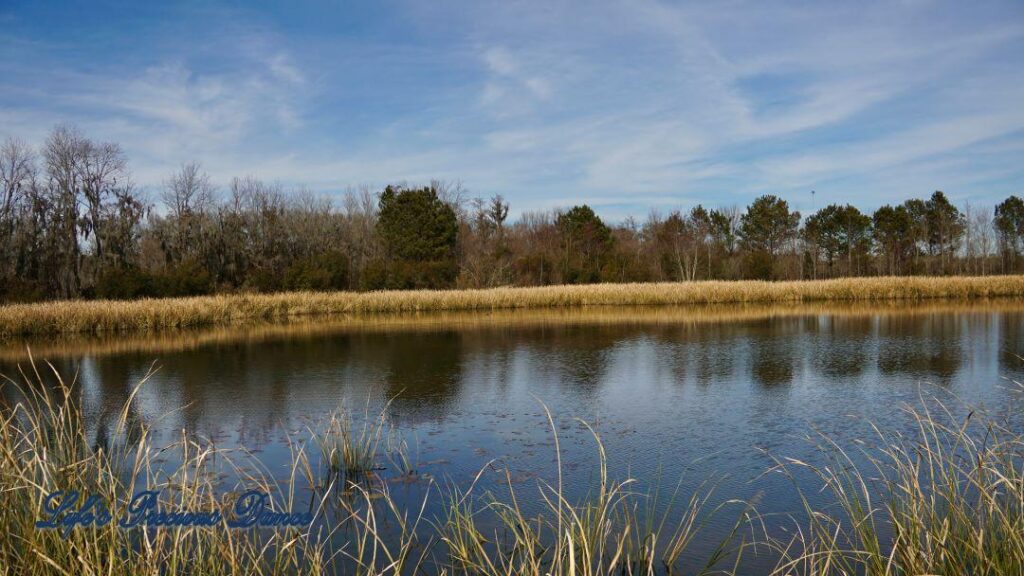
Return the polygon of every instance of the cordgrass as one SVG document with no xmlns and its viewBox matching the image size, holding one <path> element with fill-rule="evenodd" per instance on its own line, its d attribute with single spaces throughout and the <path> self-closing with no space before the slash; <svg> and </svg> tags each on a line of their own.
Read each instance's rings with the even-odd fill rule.
<svg viewBox="0 0 1024 576">
<path fill-rule="evenodd" d="M 387 422 L 387 410 L 386 406 L 377 416 L 371 417 L 368 402 L 362 418 L 355 423 L 350 411 L 344 407 L 332 414 L 325 432 L 315 437 L 321 450 L 322 459 L 332 472 L 341 474 L 348 480 L 358 479 L 377 469 L 379 465 L 379 453 L 384 442 Z"/>
<path fill-rule="evenodd" d="M 603 446 L 598 436 L 600 486 L 577 503 L 564 496 L 560 450 L 557 483 L 538 487 L 553 515 L 525 516 L 519 509 L 512 479 L 507 473 L 508 499 L 476 498 L 472 488 L 445 496 L 433 481 L 420 507 L 402 508 L 390 495 L 387 482 L 355 482 L 346 477 L 339 486 L 335 463 L 362 473 L 375 462 L 382 426 L 373 419 L 359 434 L 343 412 L 321 433 L 311 430 L 313 444 L 358 446 L 354 460 L 323 454 L 319 468 L 307 458 L 303 443 L 292 443 L 292 466 L 287 481 L 279 482 L 251 456 L 203 444 L 187 436 L 169 446 L 155 447 L 144 424 L 132 425 L 134 388 L 103 446 L 91 443 L 87 422 L 78 405 L 79 391 L 74 381 L 67 382 L 49 364 L 43 368 L 53 382 L 47 384 L 35 364 L 19 381 L 6 379 L 1 398 L 12 399 L 0 411 L 0 526 L 0 574 L 85 575 L 126 574 L 160 576 L 180 574 L 231 575 L 352 574 L 374 576 L 409 574 L 497 574 L 507 575 L 646 574 L 676 562 L 699 529 L 705 497 L 692 499 L 678 526 L 657 525 L 665 530 L 663 554 L 659 546 L 663 539 L 636 512 L 645 495 L 627 490 L 634 481 L 613 482 L 608 476 Z M 116 519 L 123 517 L 131 495 L 141 490 L 159 490 L 164 510 L 224 510 L 226 520 L 231 503 L 219 496 L 257 488 L 274 497 L 275 509 L 315 511 L 318 521 L 313 527 L 238 531 L 225 526 L 119 529 Z M 114 520 L 107 525 L 74 528 L 66 532 L 36 529 L 47 493 L 75 488 L 108 502 Z M 432 519 L 424 517 L 430 495 L 443 498 L 442 509 L 457 512 Z M 476 520 L 484 514 L 495 514 L 499 521 L 494 531 L 484 538 Z M 217 481 L 225 466 L 240 478 L 234 486 L 222 486 Z M 171 453 L 181 462 L 167 469 L 160 463 Z M 309 488 L 312 502 L 302 503 L 299 492 Z M 323 484 L 317 469 L 325 469 L 328 483 Z M 471 564 L 481 554 L 487 555 L 483 564 Z"/>
<path fill-rule="evenodd" d="M 126 530 L 110 525 L 69 530 L 66 539 L 58 531 L 35 528 L 46 494 L 57 489 L 78 489 L 104 498 L 118 517 L 134 490 L 162 490 L 163 505 L 173 509 L 211 510 L 225 507 L 217 466 L 231 466 L 240 478 L 234 490 L 262 488 L 285 510 L 299 510 L 301 485 L 322 486 L 302 443 L 293 444 L 290 479 L 280 483 L 255 461 L 242 462 L 234 452 L 209 446 L 185 435 L 171 446 L 155 447 L 144 424 L 133 422 L 134 388 L 102 445 L 91 441 L 74 382 L 68 383 L 48 365 L 54 384 L 46 384 L 34 364 L 21 381 L 7 381 L 1 397 L 9 400 L 0 411 L 0 553 L 0 574 L 170 575 L 177 574 L 355 574 L 371 576 L 409 574 L 462 574 L 506 576 L 648 574 L 661 573 L 738 574 L 744 554 L 770 554 L 777 560 L 771 576 L 970 574 L 992 576 L 1024 573 L 1024 435 L 1011 409 L 1002 417 L 926 399 L 906 408 L 917 429 L 904 435 L 877 429 L 875 437 L 852 442 L 852 447 L 825 436 L 817 437 L 826 465 L 779 457 L 772 471 L 792 475 L 797 491 L 823 489 L 832 501 L 816 508 L 805 497 L 803 516 L 793 516 L 791 537 L 768 536 L 772 518 L 760 517 L 749 503 L 724 502 L 740 506 L 731 530 L 700 560 L 686 559 L 689 544 L 708 538 L 702 528 L 724 508 L 709 506 L 710 492 L 698 490 L 671 514 L 673 525 L 653 512 L 652 496 L 637 489 L 634 480 L 610 478 L 603 445 L 597 433 L 598 469 L 573 472 L 597 479 L 597 486 L 580 500 L 571 500 L 562 488 L 567 482 L 556 428 L 548 412 L 554 443 L 557 477 L 530 494 L 515 488 L 509 474 L 502 490 L 477 495 L 477 482 L 443 491 L 432 483 L 420 507 L 404 508 L 391 498 L 386 482 L 353 484 L 347 498 L 336 498 L 329 484 L 306 504 L 324 521 L 316 527 L 235 532 L 224 527 L 166 527 Z M 426 518 L 427 498 L 442 498 L 441 516 Z M 796 483 L 796 470 L 809 471 L 821 486 Z M 522 511 L 527 497 L 543 505 L 541 513 L 529 515 Z M 168 452 L 181 461 L 169 469 L 160 462 Z"/>
<path fill-rule="evenodd" d="M 653 306 L 741 303 L 794 303 L 836 301 L 913 301 L 943 299 L 965 300 L 1024 296 L 1024 275 L 975 277 L 887 277 L 785 282 L 741 281 L 716 281 L 675 283 L 607 284 L 466 290 L 350 292 L 299 292 L 262 295 L 242 294 L 170 299 L 146 299 L 130 301 L 64 301 L 0 306 L 0 339 L 37 334 L 131 332 L 242 324 L 257 321 L 277 321 L 311 316 L 327 318 L 430 311 L 485 311 L 592 306 Z"/>
<path fill-rule="evenodd" d="M 828 465 L 817 465 L 793 459 L 778 459 L 776 470 L 792 475 L 797 470 L 808 471 L 820 481 L 820 489 L 831 495 L 835 505 L 828 509 L 815 508 L 803 497 L 806 521 L 797 526 L 791 539 L 766 541 L 779 555 L 776 574 L 904 576 L 915 575 L 946 575 L 999 576 L 1024 573 L 1024 440 L 1018 420 L 970 410 L 965 416 L 950 409 L 949 404 L 923 398 L 919 404 L 903 407 L 917 430 L 906 435 L 875 428 L 875 436 L 852 447 L 838 443 L 835 439 L 819 435 L 817 447 L 827 457 Z"/>
<path fill-rule="evenodd" d="M 248 574 L 325 573 L 327 556 L 316 534 L 293 527 L 267 533 L 255 531 L 241 538 L 222 527 L 171 527 L 122 529 L 116 526 L 118 518 L 124 518 L 132 494 L 142 490 L 160 491 L 160 506 L 167 510 L 229 511 L 229 504 L 220 500 L 223 488 L 214 481 L 219 466 L 234 469 L 246 481 L 236 489 L 258 489 L 275 496 L 275 505 L 295 509 L 295 493 L 256 468 L 252 472 L 243 455 L 212 447 L 187 436 L 164 447 L 154 446 L 145 427 L 131 418 L 136 386 L 102 444 L 92 441 L 79 405 L 79 390 L 74 380 L 67 381 L 50 366 L 34 366 L 20 381 L 5 379 L 2 398 L 19 400 L 4 405 L 0 415 L 0 526 L 0 575 L 85 575 Z M 114 518 L 103 527 L 63 529 L 38 529 L 34 523 L 42 518 L 46 495 L 57 490 L 79 490 L 81 497 L 98 496 Z M 308 474 L 312 467 L 301 451 L 294 453 L 292 475 Z M 158 464 L 162 454 L 177 453 L 181 463 L 166 470 Z M 43 373 L 56 383 L 44 383 Z"/>
<path fill-rule="evenodd" d="M 666 326 L 681 327 L 756 321 L 768 319 L 825 316 L 846 319 L 892 316 L 906 318 L 952 313 L 961 314 L 1024 313 L 1024 299 L 999 299 L 891 301 L 848 301 L 797 303 L 712 304 L 677 306 L 591 306 L 533 309 L 506 309 L 491 311 L 448 311 L 401 313 L 324 318 L 308 316 L 275 321 L 262 320 L 232 325 L 151 331 L 56 334 L 29 336 L 0 341 L 0 361 L 13 363 L 29 361 L 28 344 L 37 356 L 52 359 L 131 354 L 158 355 L 194 350 L 213 345 L 270 342 L 348 334 L 403 333 L 428 333 L 454 330 L 482 332 L 510 329 L 529 329 L 551 327 Z"/>
</svg>

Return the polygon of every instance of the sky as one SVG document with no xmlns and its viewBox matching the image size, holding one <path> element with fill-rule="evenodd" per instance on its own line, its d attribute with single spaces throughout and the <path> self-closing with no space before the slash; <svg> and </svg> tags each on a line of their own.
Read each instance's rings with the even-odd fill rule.
<svg viewBox="0 0 1024 576">
<path fill-rule="evenodd" d="M 704 206 L 742 206 L 764 193 L 781 196 L 802 212 L 837 201 L 869 209 L 942 190 L 956 203 L 990 207 L 1012 194 L 1024 195 L 1024 1 L 786 2 L 734 1 L 672 3 L 653 0 L 446 1 L 138 2 L 53 2 L 0 0 L 0 138 L 14 136 L 38 146 L 57 123 L 72 123 L 92 138 L 122 145 L 137 185 L 153 191 L 183 162 L 198 161 L 222 187 L 233 177 L 248 175 L 333 196 L 356 187 L 444 180 L 461 183 L 471 197 L 505 196 L 515 214 L 587 203 L 609 220 Z"/>
</svg>

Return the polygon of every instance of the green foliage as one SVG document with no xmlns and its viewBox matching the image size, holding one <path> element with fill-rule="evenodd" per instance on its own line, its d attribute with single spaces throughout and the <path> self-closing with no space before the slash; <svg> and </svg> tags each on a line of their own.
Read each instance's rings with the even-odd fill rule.
<svg viewBox="0 0 1024 576">
<path fill-rule="evenodd" d="M 712 210 L 709 214 L 709 222 L 711 233 L 716 242 L 722 246 L 730 255 L 735 249 L 737 241 L 737 230 L 734 230 L 733 221 L 725 211 L 719 210 Z"/>
<path fill-rule="evenodd" d="M 766 251 L 753 251 L 743 254 L 743 268 L 745 277 L 749 279 L 766 280 L 771 280 L 774 276 L 774 261 L 770 254 Z"/>
<path fill-rule="evenodd" d="M 410 189 L 388 186 L 380 197 L 377 230 L 386 252 L 386 271 L 370 273 L 387 288 L 444 288 L 452 285 L 458 272 L 455 249 L 458 235 L 458 223 L 454 209 L 440 199 L 434 187 Z"/>
<path fill-rule="evenodd" d="M 746 274 L 748 278 L 763 279 L 770 279 L 774 277 L 774 258 L 781 251 L 785 244 L 795 238 L 800 220 L 800 212 L 790 211 L 787 202 L 773 195 L 765 195 L 756 199 L 748 208 L 746 213 L 741 217 L 739 234 L 748 253 L 746 260 Z"/>
<path fill-rule="evenodd" d="M 950 253 L 955 251 L 958 242 L 963 235 L 965 226 L 964 217 L 957 208 L 950 203 L 942 191 L 936 191 L 925 204 L 926 210 L 926 224 L 928 232 L 927 238 L 929 246 L 937 253 Z"/>
<path fill-rule="evenodd" d="M 1016 196 L 1011 196 L 995 207 L 995 213 L 994 226 L 999 233 L 1004 236 L 1018 242 L 1024 237 L 1024 200 Z"/>
<path fill-rule="evenodd" d="M 1016 196 L 1011 196 L 995 207 L 994 226 L 999 236 L 1001 250 L 1011 269 L 1016 269 L 1016 261 L 1024 247 L 1024 200 Z"/>
<path fill-rule="evenodd" d="M 210 294 L 213 290 L 213 284 L 209 272 L 201 265 L 190 260 L 167 268 L 157 273 L 150 273 L 134 268 L 106 268 L 98 277 L 94 293 L 95 297 L 102 299 L 116 299 L 123 300 L 147 297 L 183 297 Z"/>
<path fill-rule="evenodd" d="M 284 290 L 284 285 L 282 275 L 280 271 L 272 268 L 254 268 L 249 270 L 245 277 L 244 286 L 245 290 L 254 290 L 261 293 L 272 293 Z"/>
<path fill-rule="evenodd" d="M 291 290 L 323 291 L 330 290 L 343 290 L 348 288 L 349 262 L 348 258 L 344 253 L 337 251 L 331 251 L 298 260 L 285 269 L 283 276 L 284 289 Z"/>
<path fill-rule="evenodd" d="M 195 296 L 213 293 L 214 284 L 210 273 L 202 264 L 190 260 L 169 267 L 152 277 L 153 295 L 168 297 L 178 297 Z"/>
<path fill-rule="evenodd" d="M 42 301 L 46 299 L 47 295 L 45 287 L 39 283 L 18 278 L 9 278 L 0 282 L 0 303 L 22 303 Z"/>
<path fill-rule="evenodd" d="M 458 271 L 457 264 L 453 261 L 429 261 L 421 262 L 402 260 L 394 260 L 389 262 L 375 262 L 368 266 L 364 271 L 361 285 L 363 289 L 368 290 L 390 289 L 401 290 L 445 288 L 451 285 Z"/>
<path fill-rule="evenodd" d="M 563 283 L 574 284 L 596 283 L 602 281 L 601 272 L 614 245 L 610 230 L 589 206 L 581 205 L 559 214 L 555 224 L 560 236 L 562 256 Z"/>
<path fill-rule="evenodd" d="M 107 268 L 99 276 L 95 288 L 95 297 L 103 299 L 125 300 L 129 299 L 154 296 L 153 280 L 152 276 L 140 270 L 133 268 Z"/>
<path fill-rule="evenodd" d="M 796 234 L 800 219 L 800 212 L 790 211 L 786 201 L 772 195 L 766 195 L 758 198 L 748 207 L 747 211 L 741 218 L 739 232 L 744 244 L 749 250 L 766 252 L 771 256 L 776 255 L 786 242 L 793 239 Z"/>
<path fill-rule="evenodd" d="M 457 237 L 457 222 L 454 210 L 439 199 L 435 188 L 405 189 L 388 186 L 381 195 L 379 202 L 379 212 L 378 231 L 390 257 L 401 260 L 435 261 L 451 258 Z"/>
<path fill-rule="evenodd" d="M 874 212 L 872 218 L 873 234 L 879 255 L 885 258 L 885 273 L 893 275 L 899 275 L 912 271 L 910 267 L 915 251 L 915 232 L 916 226 L 910 211 L 906 205 L 891 206 L 886 204 Z"/>
<path fill-rule="evenodd" d="M 365 291 L 382 290 L 387 288 L 388 284 L 388 265 L 383 261 L 377 260 L 369 263 L 365 266 L 360 276 L 359 283 L 359 289 Z"/>
<path fill-rule="evenodd" d="M 870 217 L 863 214 L 856 208 L 850 205 L 841 206 L 833 204 L 820 210 L 808 218 L 805 224 L 805 237 L 812 245 L 814 250 L 824 253 L 829 270 L 832 274 L 836 258 L 845 257 L 847 264 L 847 274 L 853 274 L 857 269 L 856 264 L 867 255 L 871 241 L 870 233 L 872 221 Z"/>
</svg>

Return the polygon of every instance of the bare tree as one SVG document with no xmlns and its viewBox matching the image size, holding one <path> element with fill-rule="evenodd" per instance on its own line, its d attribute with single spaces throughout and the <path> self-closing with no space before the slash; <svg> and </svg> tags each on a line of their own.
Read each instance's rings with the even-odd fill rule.
<svg viewBox="0 0 1024 576">
<path fill-rule="evenodd" d="M 212 184 L 208 174 L 202 171 L 200 163 L 190 162 L 183 165 L 165 181 L 160 197 L 172 217 L 177 218 L 193 214 L 203 214 L 210 210 L 215 201 L 215 188 Z"/>
<path fill-rule="evenodd" d="M 467 287 L 489 287 L 505 284 L 509 281 L 510 255 L 505 236 L 506 232 L 504 223 L 507 218 L 509 206 L 499 194 L 488 201 L 478 198 L 471 200 L 469 213 L 465 217 L 460 219 L 459 245 L 460 259 L 460 285 Z"/>
<path fill-rule="evenodd" d="M 7 248 L 0 250 L 0 281 L 7 282 L 15 273 L 17 254 L 19 248 L 15 246 L 14 238 L 15 228 L 18 218 L 18 210 L 36 183 L 36 159 L 34 150 L 21 140 L 9 138 L 0 147 L 0 245 Z"/>
<path fill-rule="evenodd" d="M 969 274 L 984 275 L 988 273 L 988 262 L 994 251 L 994 232 L 991 209 L 978 209 L 966 202 L 963 213 L 965 222 L 963 245 L 964 266 Z"/>
<path fill-rule="evenodd" d="M 74 128 L 68 125 L 56 126 L 49 136 L 43 150 L 53 215 L 51 219 L 52 233 L 55 238 L 53 245 L 54 253 L 52 259 L 56 269 L 59 295 L 65 298 L 76 296 L 79 292 L 81 272 L 81 252 L 79 244 L 79 191 L 81 187 L 81 168 L 88 150 L 84 137 Z"/>
<path fill-rule="evenodd" d="M 207 245 L 210 215 L 215 203 L 215 189 L 208 175 L 203 172 L 198 162 L 185 163 L 165 181 L 160 193 L 160 199 L 167 208 L 168 218 L 161 243 L 168 261 L 178 263 L 191 258 L 202 259 L 200 255 Z"/>
<path fill-rule="evenodd" d="M 346 191 L 343 202 L 343 210 L 345 222 L 342 232 L 343 243 L 348 247 L 352 269 L 350 281 L 353 287 L 359 287 L 363 278 L 363 273 L 371 262 L 379 256 L 380 251 L 375 232 L 378 206 L 376 196 L 367 185 L 357 189 Z"/>
<path fill-rule="evenodd" d="M 150 207 L 129 180 L 112 190 L 113 199 L 107 209 L 97 235 L 97 240 L 102 239 L 105 250 L 99 262 L 100 266 L 109 267 L 114 270 L 122 270 L 136 265 L 140 245 L 141 225 Z"/>
<path fill-rule="evenodd" d="M 14 210 L 26 189 L 35 178 L 36 166 L 35 152 L 23 141 L 9 137 L 0 148 L 0 222 L 7 223 L 12 223 Z"/>
<path fill-rule="evenodd" d="M 87 239 L 92 235 L 97 258 L 102 259 L 104 255 L 104 242 L 106 235 L 102 229 L 104 223 L 107 204 L 116 200 L 117 196 L 132 189 L 127 174 L 127 163 L 120 146 L 114 143 L 98 143 L 79 137 L 82 148 L 82 158 L 79 166 L 82 198 L 85 204 L 86 212 L 82 233 Z"/>
</svg>

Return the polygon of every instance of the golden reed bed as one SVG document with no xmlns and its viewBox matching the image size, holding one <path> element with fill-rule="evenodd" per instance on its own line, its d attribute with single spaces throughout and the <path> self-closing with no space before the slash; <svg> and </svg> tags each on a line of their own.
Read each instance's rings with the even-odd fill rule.
<svg viewBox="0 0 1024 576">
<path fill-rule="evenodd" d="M 868 317 L 915 317 L 956 312 L 971 314 L 1024 313 L 1024 300 L 1002 298 L 980 300 L 858 301 L 795 303 L 712 304 L 676 306 L 602 306 L 482 311 L 436 311 L 322 318 L 305 316 L 275 321 L 259 320 L 227 326 L 206 326 L 197 328 L 167 329 L 158 332 L 49 334 L 31 335 L 0 341 L 0 362 L 27 362 L 32 356 L 49 359 L 134 353 L 155 354 L 189 351 L 209 346 L 303 339 L 346 334 L 460 331 L 492 331 L 573 326 L 601 327 L 662 326 L 689 328 L 712 324 L 755 322 L 776 318 L 823 316 L 856 321 Z"/>
<path fill-rule="evenodd" d="M 611 284 L 470 290 L 292 293 L 264 295 L 244 294 L 172 299 L 148 299 L 129 301 L 68 301 L 0 307 L 0 337 L 9 338 L 23 335 L 152 331 L 209 326 L 225 326 L 262 321 L 275 321 L 315 316 L 329 318 L 430 311 L 486 311 L 594 306 L 650 306 L 740 303 L 793 303 L 839 301 L 911 301 L 941 299 L 967 300 L 1024 296 L 1024 275 L 981 277 L 888 277 L 786 282 L 724 281 L 677 283 Z"/>
</svg>

